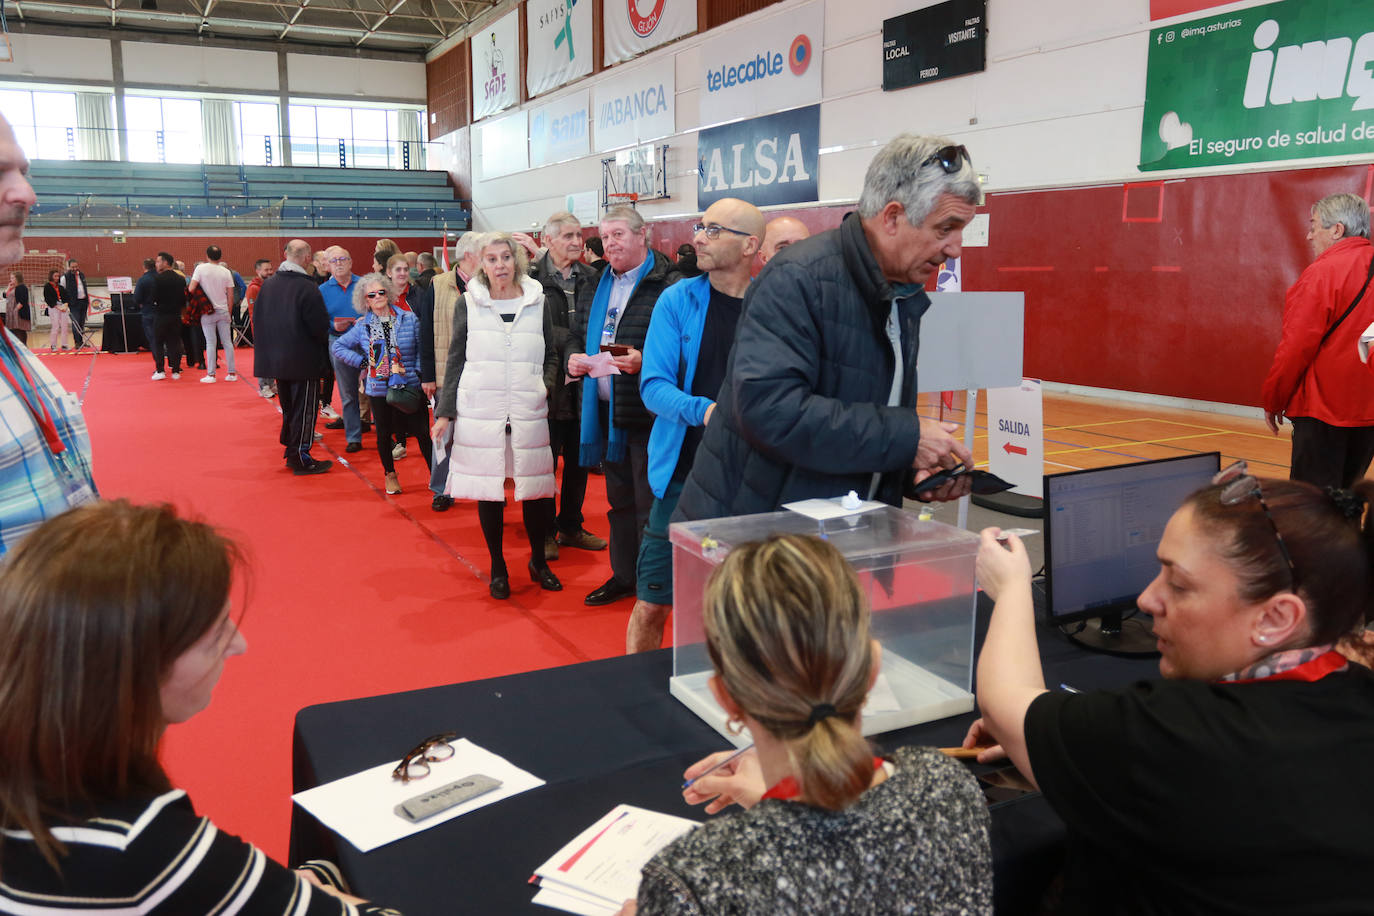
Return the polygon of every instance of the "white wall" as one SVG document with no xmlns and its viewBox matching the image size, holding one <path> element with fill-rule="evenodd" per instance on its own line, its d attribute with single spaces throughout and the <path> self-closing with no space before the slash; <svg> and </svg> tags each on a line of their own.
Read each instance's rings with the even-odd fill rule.
<svg viewBox="0 0 1374 916">
<path fill-rule="evenodd" d="M 327 96 L 354 95 L 362 105 L 370 98 L 399 99 L 423 104 L 426 100 L 426 71 L 424 63 L 298 54 L 287 54 L 288 78 L 291 94 L 301 96 Z"/>
<path fill-rule="evenodd" d="M 56 80 L 95 80 L 110 81 L 112 77 L 112 58 L 109 42 L 102 39 L 74 38 L 11 33 L 10 37 L 14 53 L 14 61 L 0 64 L 0 77 L 49 78 Z"/>
<path fill-rule="evenodd" d="M 932 4 L 924 0 L 826 0 L 825 34 L 820 61 L 824 67 L 819 191 L 822 202 L 857 200 L 865 170 L 877 147 L 901 131 L 943 134 L 967 145 L 990 191 L 1139 180 L 1140 119 L 1144 103 L 1150 0 L 988 0 L 986 72 L 893 92 L 881 91 L 881 20 Z M 479 229 L 527 227 L 562 207 L 565 194 L 601 187 L 601 154 L 486 181 L 476 143 L 472 167 L 475 221 Z M 564 93 L 620 76 L 626 67 L 643 60 L 675 57 L 677 134 L 667 139 L 670 200 L 639 203 L 648 218 L 696 213 L 696 128 L 701 79 L 700 46 L 712 37 L 707 32 L 565 88 Z M 729 30 L 772 20 L 785 30 L 789 12 L 808 0 L 789 0 L 722 27 Z M 1217 8 L 1221 11 L 1257 6 L 1263 0 L 1246 0 Z"/>
<path fill-rule="evenodd" d="M 183 90 L 212 89 L 237 89 L 275 92 L 278 88 L 277 54 L 270 52 L 145 42 L 124 41 L 122 47 L 125 83 L 159 85 Z"/>
</svg>

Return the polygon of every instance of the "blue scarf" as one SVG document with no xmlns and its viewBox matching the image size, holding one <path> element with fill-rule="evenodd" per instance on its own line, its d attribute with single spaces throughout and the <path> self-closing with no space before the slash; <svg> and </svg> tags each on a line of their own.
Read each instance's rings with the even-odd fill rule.
<svg viewBox="0 0 1374 916">
<path fill-rule="evenodd" d="M 584 467 L 594 467 L 603 460 L 603 442 L 605 442 L 604 460 L 616 462 L 625 458 L 626 433 L 614 425 L 614 396 L 609 400 L 607 419 L 609 429 L 603 440 L 600 423 L 598 406 L 599 398 L 597 380 L 586 377 L 582 388 L 582 406 L 579 464 Z M 612 269 L 607 267 L 602 273 L 591 307 L 588 319 L 584 353 L 591 354 L 600 352 L 602 333 L 605 325 L 613 281 Z M 654 253 L 649 249 L 643 265 L 638 269 L 634 284 L 625 306 L 627 311 L 636 289 L 655 263 Z"/>
</svg>

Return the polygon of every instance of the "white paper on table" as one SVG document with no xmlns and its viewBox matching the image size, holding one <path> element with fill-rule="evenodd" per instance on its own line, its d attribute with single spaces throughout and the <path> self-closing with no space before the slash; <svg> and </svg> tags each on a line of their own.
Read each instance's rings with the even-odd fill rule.
<svg viewBox="0 0 1374 916">
<path fill-rule="evenodd" d="M 390 762 L 293 795 L 293 800 L 361 851 L 367 852 L 490 804 L 543 785 L 544 781 L 466 739 L 451 741 L 455 754 L 443 762 L 431 764 L 431 773 L 422 780 L 403 783 L 390 777 L 396 763 Z M 417 822 L 407 820 L 394 813 L 395 806 L 426 791 L 473 774 L 488 776 L 503 782 L 499 788 Z"/>
<path fill-rule="evenodd" d="M 588 377 L 597 378 L 621 374 L 619 369 L 614 365 L 614 355 L 608 351 L 604 351 L 594 354 L 589 354 L 584 357 Z"/>
<path fill-rule="evenodd" d="M 856 509 L 846 509 L 841 504 L 841 498 L 830 499 L 814 498 L 783 504 L 782 508 L 796 512 L 818 521 L 822 521 L 854 515 L 884 507 L 886 504 L 878 501 L 868 500 L 862 501 Z"/>
<path fill-rule="evenodd" d="M 901 707 L 885 672 L 880 672 L 868 694 L 862 710 L 862 714 L 871 715 L 899 711 Z"/>
<path fill-rule="evenodd" d="M 584 893 L 565 886 L 550 886 L 541 887 L 533 899 L 533 903 L 584 916 L 614 916 L 622 908 L 594 895 Z"/>
<path fill-rule="evenodd" d="M 681 835 L 698 826 L 696 821 L 622 804 L 615 808 L 581 833 L 535 870 L 543 886 L 558 894 L 574 893 L 579 899 L 589 894 L 619 908 L 625 900 L 636 898 L 643 866 L 659 851 Z"/>
</svg>

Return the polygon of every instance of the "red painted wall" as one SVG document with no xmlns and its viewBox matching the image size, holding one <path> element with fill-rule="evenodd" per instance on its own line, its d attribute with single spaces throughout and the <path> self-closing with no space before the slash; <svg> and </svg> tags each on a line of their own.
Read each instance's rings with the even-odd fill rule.
<svg viewBox="0 0 1374 916">
<path fill-rule="evenodd" d="M 1311 204 L 1330 193 L 1353 192 L 1369 200 L 1374 165 L 1193 178 L 1131 185 L 990 195 L 982 211 L 990 214 L 990 246 L 964 251 L 963 280 L 965 290 L 1018 290 L 1026 292 L 1025 371 L 1028 376 L 1058 382 L 1254 406 L 1280 335 L 1284 293 L 1312 259 L 1305 238 Z M 670 253 L 689 238 L 693 218 L 654 224 L 653 247 Z M 792 212 L 815 231 L 835 227 L 848 208 L 804 208 Z"/>
<path fill-rule="evenodd" d="M 281 261 L 286 243 L 295 238 L 303 238 L 315 249 L 338 243 L 349 250 L 355 260 L 354 271 L 360 273 L 371 267 L 370 263 L 359 263 L 370 257 L 378 238 L 387 237 L 395 241 L 402 251 L 431 251 L 440 241 L 440 232 L 429 236 L 391 236 L 332 238 L 328 236 L 290 236 L 223 237 L 192 235 L 167 236 L 149 235 L 129 235 L 125 243 L 116 244 L 108 237 L 67 237 L 27 232 L 24 239 L 25 249 L 44 251 L 55 249 L 78 259 L 82 270 L 88 277 L 129 276 L 136 278 L 143 273 L 142 260 L 165 250 L 190 266 L 203 258 L 207 245 L 216 244 L 223 250 L 225 263 L 245 276 L 251 274 L 254 261 L 260 258 L 271 258 L 276 264 Z"/>
</svg>

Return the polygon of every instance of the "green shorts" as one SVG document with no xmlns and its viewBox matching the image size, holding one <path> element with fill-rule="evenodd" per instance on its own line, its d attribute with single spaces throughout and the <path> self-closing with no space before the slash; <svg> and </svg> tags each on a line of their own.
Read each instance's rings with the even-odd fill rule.
<svg viewBox="0 0 1374 916">
<path fill-rule="evenodd" d="M 662 498 L 655 498 L 642 536 L 636 571 L 636 595 L 638 599 L 655 604 L 668 605 L 673 604 L 672 549 L 668 536 L 669 522 L 678 502 L 685 481 L 675 478 L 668 485 Z"/>
</svg>

